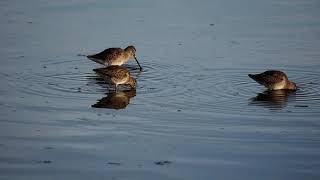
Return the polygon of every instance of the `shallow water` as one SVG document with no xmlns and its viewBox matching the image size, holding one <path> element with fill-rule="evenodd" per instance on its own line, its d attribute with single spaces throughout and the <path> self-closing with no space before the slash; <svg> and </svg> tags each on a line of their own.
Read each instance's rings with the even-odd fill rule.
<svg viewBox="0 0 320 180">
<path fill-rule="evenodd" d="M 37 1 L 25 3 L 18 1 L 0 1 L 0 53 L 1 57 L 0 76 L 0 179 L 185 179 L 318 179 L 320 175 L 320 133 L 319 129 L 320 103 L 320 18 L 318 1 L 275 0 L 263 2 L 250 0 L 242 1 L 195 1 L 171 1 L 151 2 L 144 0 L 134 1 L 95 1 L 90 2 Z M 137 91 L 109 92 L 108 87 L 91 69 L 102 67 L 78 54 L 91 54 L 109 47 L 125 47 L 133 43 L 137 49 L 137 56 L 144 69 L 141 73 L 132 59 L 126 66 L 138 80 Z M 282 69 L 300 88 L 294 92 L 269 92 L 249 78 L 246 74 L 262 72 L 267 69 Z"/>
</svg>

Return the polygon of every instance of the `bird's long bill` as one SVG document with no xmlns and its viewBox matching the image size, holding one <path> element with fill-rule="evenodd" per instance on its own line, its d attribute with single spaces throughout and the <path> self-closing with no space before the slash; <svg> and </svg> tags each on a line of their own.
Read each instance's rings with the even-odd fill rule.
<svg viewBox="0 0 320 180">
<path fill-rule="evenodd" d="M 135 55 L 134 54 L 134 59 L 135 59 L 137 63 L 140 68 L 140 71 L 142 71 L 142 68 Z"/>
</svg>

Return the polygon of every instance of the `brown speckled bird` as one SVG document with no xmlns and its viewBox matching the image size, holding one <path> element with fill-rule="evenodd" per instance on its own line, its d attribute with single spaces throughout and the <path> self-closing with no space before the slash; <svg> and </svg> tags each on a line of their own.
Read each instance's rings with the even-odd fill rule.
<svg viewBox="0 0 320 180">
<path fill-rule="evenodd" d="M 269 70 L 259 74 L 249 74 L 248 76 L 260 84 L 265 86 L 266 87 L 270 90 L 278 90 L 283 89 L 292 90 L 296 90 L 297 87 L 295 83 L 289 80 L 285 73 L 281 71 L 275 70 Z"/>
<path fill-rule="evenodd" d="M 131 77 L 130 73 L 125 67 L 114 65 L 104 68 L 94 69 L 95 72 L 100 75 L 105 79 L 107 83 L 114 85 L 115 85 L 115 89 L 117 92 L 117 86 L 122 84 L 131 86 L 131 88 L 135 89 L 137 83 L 135 78 Z"/>
<path fill-rule="evenodd" d="M 119 66 L 125 63 L 129 60 L 129 58 L 133 57 L 136 61 L 140 69 L 141 72 L 142 68 L 136 57 L 135 52 L 136 54 L 136 48 L 133 46 L 128 46 L 128 47 L 124 49 L 120 48 L 109 48 L 99 53 L 92 55 L 88 55 L 87 57 L 92 60 L 98 63 L 102 64 L 106 66 L 115 65 L 119 65 Z"/>
</svg>

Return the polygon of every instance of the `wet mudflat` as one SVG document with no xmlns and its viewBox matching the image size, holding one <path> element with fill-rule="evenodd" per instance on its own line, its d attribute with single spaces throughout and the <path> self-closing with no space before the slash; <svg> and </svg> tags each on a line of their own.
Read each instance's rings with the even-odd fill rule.
<svg viewBox="0 0 320 180">
<path fill-rule="evenodd" d="M 241 1 L 169 1 L 153 2 L 144 0 L 134 1 L 96 1 L 71 2 L 57 1 L 4 1 L 0 2 L 0 84 L 0 179 L 184 179 L 316 179 L 320 177 L 320 123 L 320 24 L 319 1 L 293 1 L 289 0 L 260 2 L 251 0 Z M 91 54 L 109 47 L 126 47 L 131 43 L 137 47 L 137 56 L 143 68 L 141 73 L 133 59 L 126 65 L 138 82 L 136 91 L 125 89 L 116 93 L 108 90 L 108 86 L 92 69 L 102 67 L 79 54 Z M 281 91 L 273 92 L 267 91 L 248 77 L 248 73 L 259 73 L 268 69 L 278 69 L 286 72 L 290 79 L 298 84 L 298 90 L 294 92 Z"/>
</svg>

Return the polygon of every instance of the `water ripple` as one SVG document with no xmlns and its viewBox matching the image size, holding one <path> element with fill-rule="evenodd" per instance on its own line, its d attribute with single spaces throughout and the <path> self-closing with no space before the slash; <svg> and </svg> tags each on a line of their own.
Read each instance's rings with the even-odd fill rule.
<svg viewBox="0 0 320 180">
<path fill-rule="evenodd" d="M 125 65 L 138 81 L 137 96 L 141 96 L 142 100 L 137 102 L 145 107 L 165 108 L 168 110 L 191 112 L 206 112 L 224 114 L 261 116 L 265 116 L 275 113 L 286 116 L 294 116 L 301 115 L 305 116 L 319 114 L 320 104 L 320 80 L 318 72 L 290 68 L 285 70 L 289 77 L 298 84 L 298 90 L 292 93 L 277 93 L 264 91 L 266 89 L 247 77 L 247 73 L 256 73 L 258 69 L 248 68 L 231 68 L 227 69 L 210 67 L 193 66 L 189 66 L 181 64 L 169 64 L 161 63 L 161 60 L 148 60 L 143 65 L 143 70 L 141 73 L 135 64 Z M 108 87 L 104 80 L 93 72 L 92 69 L 96 68 L 87 61 L 83 65 L 79 66 L 79 60 L 62 60 L 60 61 L 48 61 L 40 72 L 33 73 L 32 70 L 25 71 L 11 75 L 3 74 L 1 76 L 7 79 L 11 86 L 24 95 L 32 95 L 51 98 L 76 99 L 84 99 L 89 100 L 96 99 L 97 95 L 108 93 Z"/>
<path fill-rule="evenodd" d="M 299 88 L 296 92 L 285 94 L 269 94 L 269 98 L 265 98 L 259 102 L 256 97 L 264 93 L 265 88 L 248 78 L 247 73 L 257 72 L 255 69 L 245 68 L 224 69 L 210 68 L 199 69 L 200 67 L 159 66 L 150 69 L 150 73 L 144 74 L 145 87 L 150 86 L 158 90 L 155 92 L 143 92 L 149 97 L 145 102 L 150 104 L 177 110 L 181 109 L 192 112 L 209 112 L 226 114 L 264 116 L 275 112 L 281 115 L 288 115 L 289 112 L 292 116 L 300 115 L 305 115 L 319 113 L 320 105 L 320 80 L 317 72 L 305 71 L 298 69 L 287 69 L 286 71 L 291 79 L 297 83 Z"/>
</svg>

